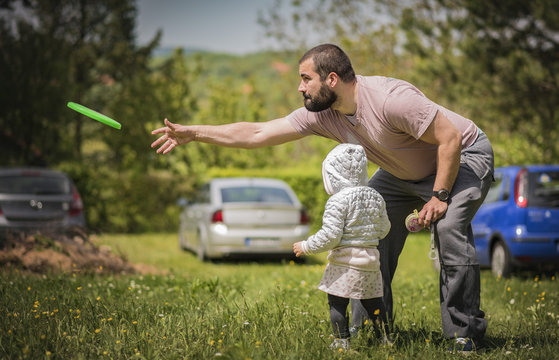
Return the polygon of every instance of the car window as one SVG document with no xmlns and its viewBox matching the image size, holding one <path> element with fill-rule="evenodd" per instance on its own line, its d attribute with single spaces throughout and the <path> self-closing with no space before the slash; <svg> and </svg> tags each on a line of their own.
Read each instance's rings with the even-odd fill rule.
<svg viewBox="0 0 559 360">
<path fill-rule="evenodd" d="M 530 185 L 529 206 L 544 206 L 559 207 L 559 171 L 542 171 L 540 172 L 535 172 L 530 174 Z"/>
<path fill-rule="evenodd" d="M 293 204 L 292 200 L 287 191 L 281 188 L 250 186 L 245 186 L 243 187 L 230 187 L 221 189 L 222 202 L 226 203 L 235 202 L 257 202 L 270 203 Z"/>
<path fill-rule="evenodd" d="M 495 202 L 500 200 L 501 186 L 503 182 L 503 175 L 501 174 L 495 174 L 494 179 L 495 177 L 495 180 L 491 185 L 484 202 L 486 203 L 490 203 Z"/>
<path fill-rule="evenodd" d="M 194 200 L 195 203 L 209 203 L 210 201 L 210 184 L 205 184 L 200 190 Z"/>
<path fill-rule="evenodd" d="M 24 176 L 18 175 L 16 176 L 4 176 L 0 177 L 0 193 L 15 194 L 53 195 L 66 194 L 71 194 L 71 185 L 69 180 L 62 177 L 52 176 Z"/>
</svg>

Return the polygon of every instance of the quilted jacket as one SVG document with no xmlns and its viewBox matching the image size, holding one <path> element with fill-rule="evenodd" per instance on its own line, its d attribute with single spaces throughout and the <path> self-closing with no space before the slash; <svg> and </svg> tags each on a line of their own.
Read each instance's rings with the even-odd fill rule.
<svg viewBox="0 0 559 360">
<path fill-rule="evenodd" d="M 302 249 L 305 254 L 313 254 L 322 252 L 332 249 L 350 246 L 365 247 L 376 247 L 381 239 L 387 235 L 390 229 L 390 222 L 387 215 L 384 199 L 377 191 L 367 186 L 368 177 L 367 172 L 367 158 L 364 150 L 360 145 L 348 144 L 340 144 L 329 153 L 322 164 L 322 172 L 325 190 L 331 196 L 325 205 L 322 228 L 302 243 Z"/>
</svg>

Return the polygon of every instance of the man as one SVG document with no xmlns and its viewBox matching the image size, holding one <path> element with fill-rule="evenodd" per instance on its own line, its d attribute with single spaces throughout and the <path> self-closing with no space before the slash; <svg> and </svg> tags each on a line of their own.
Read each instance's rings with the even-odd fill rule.
<svg viewBox="0 0 559 360">
<path fill-rule="evenodd" d="M 368 183 L 385 198 L 392 229 L 379 247 L 384 285 L 384 299 L 389 319 L 393 318 L 393 305 L 391 283 L 408 231 L 405 226 L 405 217 L 418 207 L 420 224 L 431 228 L 432 235 L 438 246 L 441 265 L 440 282 L 441 313 L 444 336 L 455 339 L 458 350 L 472 351 L 483 337 L 488 325 L 480 308 L 480 277 L 470 222 L 486 195 L 492 179 L 493 167 L 493 152 L 487 137 L 473 122 L 434 103 L 413 86 L 405 81 L 377 76 L 368 77 L 356 76 L 348 57 L 339 47 L 325 43 L 310 50 L 299 60 L 300 85 L 298 90 L 304 96 L 304 106 L 285 117 L 262 123 L 242 122 L 216 126 L 206 125 L 181 126 L 165 120 L 165 127 L 154 130 L 151 134 L 163 134 L 151 145 L 158 148 L 157 152 L 166 154 L 176 146 L 194 141 L 239 148 L 253 148 L 276 145 L 314 135 L 330 138 L 342 143 L 357 143 L 365 148 L 369 160 L 380 167 Z"/>
</svg>

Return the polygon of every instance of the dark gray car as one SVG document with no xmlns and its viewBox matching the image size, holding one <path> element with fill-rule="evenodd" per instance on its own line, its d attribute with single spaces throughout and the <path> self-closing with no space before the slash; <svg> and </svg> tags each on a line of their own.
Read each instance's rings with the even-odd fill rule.
<svg viewBox="0 0 559 360">
<path fill-rule="evenodd" d="M 62 229 L 76 227 L 86 228 L 82 201 L 77 189 L 70 178 L 62 172 L 36 168 L 0 168 L 0 236 L 9 231 L 31 231 L 47 229 Z"/>
</svg>

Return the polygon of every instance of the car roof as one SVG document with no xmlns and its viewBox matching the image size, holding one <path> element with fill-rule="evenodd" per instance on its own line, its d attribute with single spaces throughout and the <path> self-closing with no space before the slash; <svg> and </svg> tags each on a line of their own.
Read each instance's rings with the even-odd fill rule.
<svg viewBox="0 0 559 360">
<path fill-rule="evenodd" d="M 64 177 L 69 178 L 66 174 L 60 171 L 45 168 L 35 167 L 0 167 L 0 176 L 11 176 L 22 175 L 45 176 L 53 176 Z"/>
<path fill-rule="evenodd" d="M 271 186 L 279 186 L 284 187 L 287 185 L 284 181 L 277 179 L 270 178 L 250 177 L 230 177 L 226 178 L 214 178 L 209 182 L 214 186 L 222 187 L 223 186 L 237 186 L 248 185 Z"/>
<path fill-rule="evenodd" d="M 524 168 L 531 172 L 546 171 L 559 171 L 559 164 L 534 164 L 530 165 L 515 165 L 499 167 L 494 170 L 501 171 L 517 171 Z"/>
</svg>

